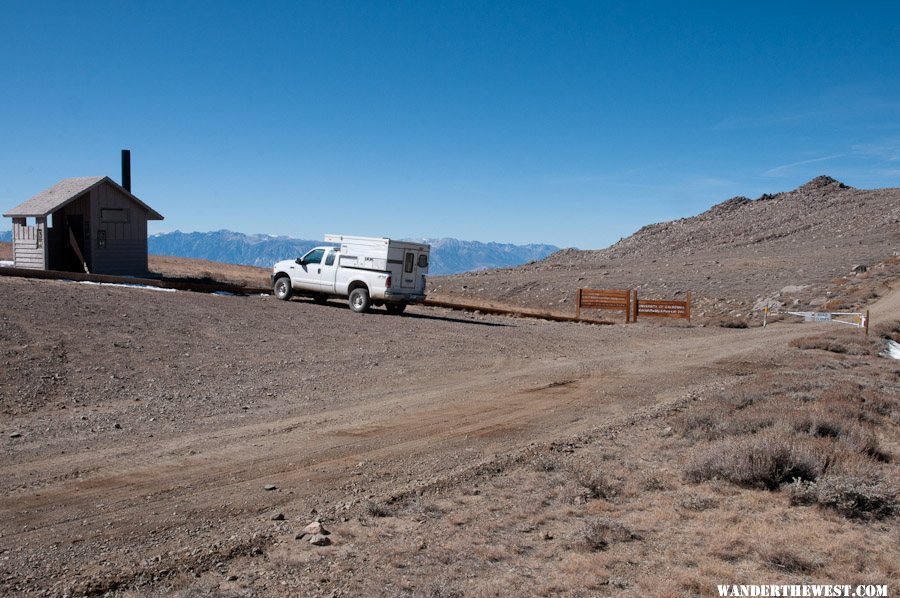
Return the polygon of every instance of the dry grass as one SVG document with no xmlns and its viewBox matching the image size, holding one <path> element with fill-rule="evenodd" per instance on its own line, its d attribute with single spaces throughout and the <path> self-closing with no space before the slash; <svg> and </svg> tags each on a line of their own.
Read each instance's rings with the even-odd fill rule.
<svg viewBox="0 0 900 598">
<path fill-rule="evenodd" d="M 795 339 L 791 342 L 791 346 L 802 349 L 812 349 L 828 351 L 834 353 L 852 355 L 865 355 L 873 353 L 873 348 L 867 338 L 856 331 L 840 333 L 832 333 Z"/>
<path fill-rule="evenodd" d="M 270 270 L 266 268 L 218 263 L 204 260 L 154 255 L 149 255 L 149 270 L 168 278 L 186 278 L 204 281 L 225 283 L 254 288 L 268 288 Z"/>
<path fill-rule="evenodd" d="M 893 321 L 882 322 L 872 327 L 872 334 L 877 337 L 880 338 L 890 339 L 896 342 L 900 342 L 900 320 L 891 320 Z"/>
<path fill-rule="evenodd" d="M 12 243 L 0 242 L 0 260 L 12 260 L 13 256 Z"/>
</svg>

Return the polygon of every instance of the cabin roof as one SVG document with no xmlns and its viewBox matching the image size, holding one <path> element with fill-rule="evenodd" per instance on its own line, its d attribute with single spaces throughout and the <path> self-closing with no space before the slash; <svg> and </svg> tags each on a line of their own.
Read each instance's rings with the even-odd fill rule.
<svg viewBox="0 0 900 598">
<path fill-rule="evenodd" d="M 95 176 L 93 177 L 83 177 L 67 178 L 60 181 L 53 186 L 37 194 L 14 208 L 3 214 L 4 217 L 45 217 L 61 208 L 94 187 L 104 183 L 110 184 L 148 212 L 148 220 L 163 220 L 163 216 L 111 179 L 105 176 Z"/>
</svg>

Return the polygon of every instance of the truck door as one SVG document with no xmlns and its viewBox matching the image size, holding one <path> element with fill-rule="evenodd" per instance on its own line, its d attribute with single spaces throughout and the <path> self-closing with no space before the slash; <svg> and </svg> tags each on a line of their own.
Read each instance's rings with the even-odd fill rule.
<svg viewBox="0 0 900 598">
<path fill-rule="evenodd" d="M 292 285 L 296 290 L 319 291 L 321 288 L 320 278 L 321 274 L 321 263 L 324 256 L 325 250 L 321 248 L 317 248 L 310 251 L 301 258 L 302 262 L 291 268 L 291 273 Z"/>
<path fill-rule="evenodd" d="M 404 250 L 403 270 L 401 275 L 400 288 L 415 288 L 418 277 L 417 256 L 417 252 L 410 250 Z"/>
<path fill-rule="evenodd" d="M 319 267 L 319 281 L 321 290 L 326 293 L 331 293 L 335 292 L 335 285 L 337 266 L 337 258 L 340 254 L 335 250 L 330 248 L 326 253 Z"/>
</svg>

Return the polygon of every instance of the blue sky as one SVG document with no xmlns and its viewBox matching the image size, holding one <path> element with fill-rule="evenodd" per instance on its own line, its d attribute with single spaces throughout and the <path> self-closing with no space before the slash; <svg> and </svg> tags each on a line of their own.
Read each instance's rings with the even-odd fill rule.
<svg viewBox="0 0 900 598">
<path fill-rule="evenodd" d="M 134 192 L 167 217 L 150 232 L 228 229 L 316 238 L 327 232 L 405 237 L 440 237 L 600 248 L 648 223 L 692 215 L 730 197 L 791 189 L 823 172 L 858 187 L 900 186 L 900 2 L 870 2 L 390 2 L 40 2 L 8 0 L 0 8 L 0 132 L 0 208 L 6 210 L 64 177 L 106 174 L 119 179 L 119 149 L 132 149 Z"/>
</svg>

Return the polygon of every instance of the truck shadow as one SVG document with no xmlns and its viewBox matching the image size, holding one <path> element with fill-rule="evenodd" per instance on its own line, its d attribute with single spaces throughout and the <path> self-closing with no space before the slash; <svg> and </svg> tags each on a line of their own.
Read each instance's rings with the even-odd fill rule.
<svg viewBox="0 0 900 598">
<path fill-rule="evenodd" d="M 442 321 L 471 325 L 485 326 L 490 327 L 515 327 L 515 324 L 471 320 L 457 317 L 406 312 L 399 316 L 389 313 L 382 308 L 373 308 L 364 315 L 371 317 L 374 316 L 395 318 L 399 317 L 403 318 Z M 336 301 L 332 301 L 322 304 L 318 304 L 314 301 L 303 298 L 297 298 L 305 303 L 322 307 L 337 309 L 349 310 L 349 306 L 345 303 L 339 303 Z"/>
</svg>

